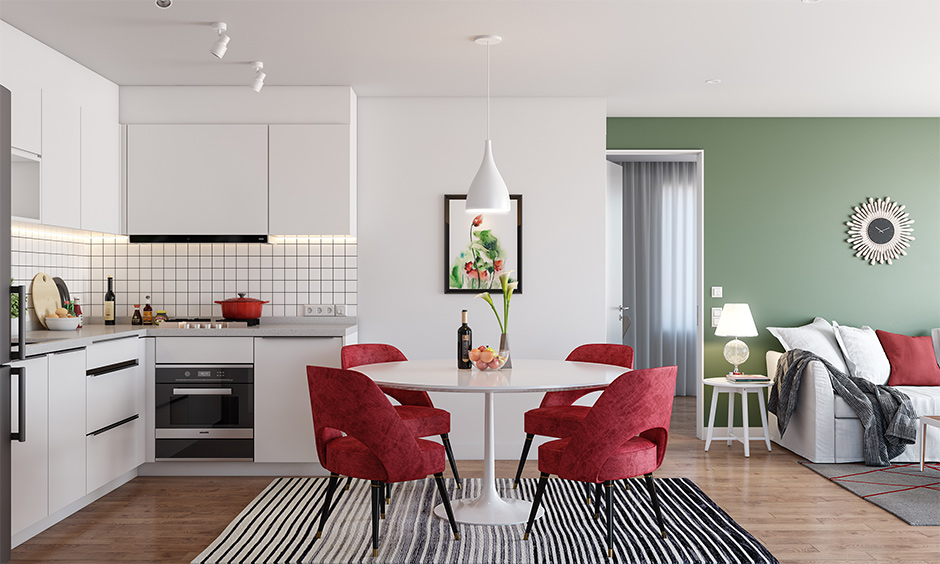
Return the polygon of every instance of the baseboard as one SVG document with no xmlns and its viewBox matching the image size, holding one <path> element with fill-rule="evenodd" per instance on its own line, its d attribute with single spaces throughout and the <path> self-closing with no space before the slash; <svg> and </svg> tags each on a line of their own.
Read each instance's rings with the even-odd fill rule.
<svg viewBox="0 0 940 564">
<path fill-rule="evenodd" d="M 128 472 L 68 505 L 62 509 L 17 533 L 11 536 L 11 546 L 15 547 L 26 541 L 85 507 L 135 478 L 138 474 L 137 468 Z"/>
<path fill-rule="evenodd" d="M 324 469 L 317 463 L 268 463 L 246 462 L 184 462 L 163 462 L 145 463 L 137 469 L 139 476 L 328 476 L 329 472 Z"/>
</svg>

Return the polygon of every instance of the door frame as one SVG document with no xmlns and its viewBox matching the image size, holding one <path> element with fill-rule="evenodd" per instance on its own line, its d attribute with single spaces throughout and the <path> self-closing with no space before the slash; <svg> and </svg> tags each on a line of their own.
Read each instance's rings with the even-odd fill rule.
<svg viewBox="0 0 940 564">
<path fill-rule="evenodd" d="M 697 203 L 696 256 L 696 284 L 697 288 L 696 311 L 696 346 L 695 363 L 696 385 L 696 437 L 702 440 L 704 436 L 704 400 L 703 396 L 704 362 L 704 289 L 704 200 L 705 196 L 704 183 L 704 150 L 698 149 L 668 149 L 614 150 L 609 149 L 605 152 L 608 160 L 613 156 L 638 156 L 663 157 L 683 155 L 694 155 L 696 164 Z M 622 277 L 622 268 L 618 274 Z"/>
</svg>

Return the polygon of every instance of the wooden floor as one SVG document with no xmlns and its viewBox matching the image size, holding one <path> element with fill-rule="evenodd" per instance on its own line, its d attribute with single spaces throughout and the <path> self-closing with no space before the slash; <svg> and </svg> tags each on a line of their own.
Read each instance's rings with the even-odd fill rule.
<svg viewBox="0 0 940 564">
<path fill-rule="evenodd" d="M 703 452 L 703 443 L 695 438 L 695 398 L 677 398 L 668 449 L 659 477 L 689 477 L 734 519 L 758 538 L 783 563 L 857 564 L 871 562 L 934 564 L 940 563 L 940 527 L 913 527 L 798 464 L 798 458 L 779 447 L 768 453 L 762 443 L 753 441 L 750 459 L 745 459 L 740 442 L 728 448 L 723 442 L 713 443 L 710 453 Z M 13 550 L 13 562 L 126 563 L 189 562 L 221 532 L 231 519 L 270 482 L 271 478 L 139 477 Z M 465 461 L 458 463 L 464 477 L 482 477 L 482 462 Z M 500 461 L 497 465 L 498 477 L 512 477 L 515 461 Z M 527 464 L 526 476 L 538 477 L 536 463 Z"/>
</svg>

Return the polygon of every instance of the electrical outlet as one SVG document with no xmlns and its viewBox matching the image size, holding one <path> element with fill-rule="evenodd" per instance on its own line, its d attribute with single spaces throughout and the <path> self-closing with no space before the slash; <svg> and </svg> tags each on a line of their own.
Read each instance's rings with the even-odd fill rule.
<svg viewBox="0 0 940 564">
<path fill-rule="evenodd" d="M 346 315 L 346 306 L 344 305 L 337 304 L 334 308 L 335 316 L 340 317 L 345 317 Z"/>
<path fill-rule="evenodd" d="M 334 316 L 335 312 L 333 305 L 304 305 L 303 315 L 306 317 L 311 317 Z"/>
<path fill-rule="evenodd" d="M 719 323 L 722 311 L 722 308 L 711 308 L 712 322 L 712 327 L 717 327 Z"/>
</svg>

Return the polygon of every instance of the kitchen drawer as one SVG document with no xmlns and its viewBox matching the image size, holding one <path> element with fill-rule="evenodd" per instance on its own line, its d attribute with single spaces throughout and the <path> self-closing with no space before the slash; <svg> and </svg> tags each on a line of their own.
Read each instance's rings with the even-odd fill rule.
<svg viewBox="0 0 940 564">
<path fill-rule="evenodd" d="M 137 366 L 127 368 L 93 376 L 88 376 L 86 382 L 86 433 L 94 432 L 139 413 L 138 390 L 139 370 Z"/>
<path fill-rule="evenodd" d="M 157 337 L 156 342 L 156 351 L 155 358 L 156 364 L 253 364 L 253 337 Z"/>
<path fill-rule="evenodd" d="M 138 359 L 139 354 L 138 347 L 138 336 L 123 338 L 96 342 L 86 348 L 86 369 L 91 370 L 102 367 L 121 363 Z"/>
<path fill-rule="evenodd" d="M 86 492 L 90 493 L 143 463 L 142 448 L 142 421 L 138 418 L 120 425 L 96 435 L 90 435 L 86 437 L 86 447 L 87 458 L 86 473 L 87 477 Z"/>
</svg>

